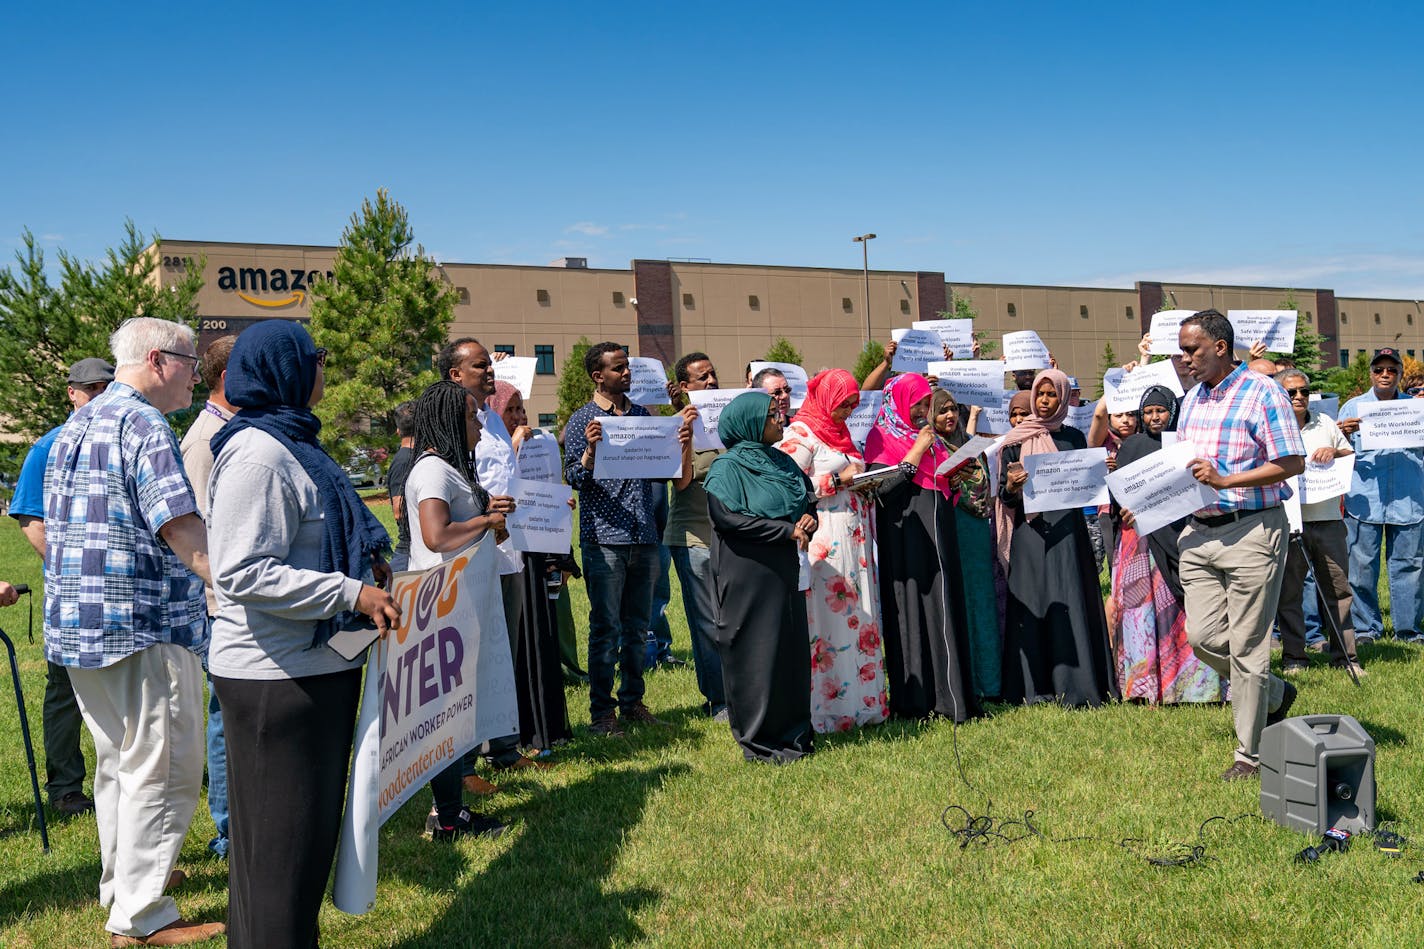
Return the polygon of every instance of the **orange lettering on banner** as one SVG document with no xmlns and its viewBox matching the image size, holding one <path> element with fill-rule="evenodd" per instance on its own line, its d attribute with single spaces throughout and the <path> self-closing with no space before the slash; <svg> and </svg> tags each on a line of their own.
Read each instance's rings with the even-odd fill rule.
<svg viewBox="0 0 1424 949">
<path fill-rule="evenodd" d="M 448 584 L 437 604 L 437 617 L 444 617 L 454 608 L 458 594 L 458 576 L 460 572 L 469 562 L 469 558 L 465 556 L 460 556 L 450 563 L 447 574 Z"/>
</svg>

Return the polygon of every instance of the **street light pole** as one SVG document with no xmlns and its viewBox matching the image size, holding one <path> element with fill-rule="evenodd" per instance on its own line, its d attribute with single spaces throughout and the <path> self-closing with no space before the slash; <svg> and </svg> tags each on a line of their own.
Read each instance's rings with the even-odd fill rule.
<svg viewBox="0 0 1424 949">
<path fill-rule="evenodd" d="M 853 238 L 853 242 L 861 243 L 863 252 L 863 271 L 864 305 L 866 325 L 866 344 L 869 345 L 871 341 L 871 329 L 869 299 L 868 259 L 868 242 L 876 238 L 877 234 L 867 233 Z"/>
</svg>

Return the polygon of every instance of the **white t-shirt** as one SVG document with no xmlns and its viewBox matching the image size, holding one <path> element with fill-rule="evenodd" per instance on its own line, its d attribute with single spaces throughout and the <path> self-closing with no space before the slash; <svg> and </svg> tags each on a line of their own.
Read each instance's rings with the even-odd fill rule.
<svg viewBox="0 0 1424 949">
<path fill-rule="evenodd" d="M 442 499 L 449 505 L 451 523 L 466 521 L 485 513 L 466 477 L 442 458 L 426 453 L 417 458 L 407 478 L 405 489 L 406 509 L 409 513 L 411 529 L 411 542 L 408 570 L 425 570 L 454 558 L 460 551 L 454 550 L 442 553 L 432 551 L 426 546 L 419 521 L 419 503 L 426 499 Z M 477 541 L 483 536 L 482 532 L 471 541 Z"/>
</svg>

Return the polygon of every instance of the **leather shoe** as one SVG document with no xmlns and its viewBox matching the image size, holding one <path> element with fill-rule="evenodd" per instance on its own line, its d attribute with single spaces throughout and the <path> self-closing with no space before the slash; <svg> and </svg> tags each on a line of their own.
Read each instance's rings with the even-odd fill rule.
<svg viewBox="0 0 1424 949">
<path fill-rule="evenodd" d="M 464 790 L 472 794 L 487 796 L 496 793 L 500 790 L 498 786 L 478 775 L 472 774 L 463 777 L 462 784 Z"/>
<path fill-rule="evenodd" d="M 1258 772 L 1258 766 L 1242 761 L 1235 761 L 1232 766 L 1223 773 L 1222 780 L 1228 782 L 1238 781 L 1256 776 Z"/>
<path fill-rule="evenodd" d="M 1273 725 L 1285 720 L 1296 699 L 1298 692 L 1297 688 L 1290 682 L 1284 682 L 1284 688 L 1281 702 L 1277 708 L 1266 715 L 1266 726 Z"/>
<path fill-rule="evenodd" d="M 145 937 L 137 937 L 118 934 L 110 934 L 110 947 L 151 946 L 180 946 L 211 939 L 225 933 L 225 923 L 195 923 L 180 919 Z"/>
</svg>

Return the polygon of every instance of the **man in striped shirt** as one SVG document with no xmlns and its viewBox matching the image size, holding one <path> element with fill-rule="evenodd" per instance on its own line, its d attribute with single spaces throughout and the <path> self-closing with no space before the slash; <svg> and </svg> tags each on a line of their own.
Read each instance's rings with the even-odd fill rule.
<svg viewBox="0 0 1424 949">
<path fill-rule="evenodd" d="M 1270 673 L 1270 628 L 1277 608 L 1287 553 L 1287 521 L 1281 502 L 1291 491 L 1283 482 L 1304 470 L 1304 445 L 1290 404 L 1279 384 L 1233 361 L 1234 333 L 1227 318 L 1212 308 L 1182 321 L 1178 342 L 1192 377 L 1201 383 L 1184 397 L 1177 437 L 1194 445 L 1197 455 L 1191 466 L 1196 480 L 1218 491 L 1217 501 L 1193 513 L 1180 538 L 1180 574 L 1184 589 L 1188 639 L 1201 661 L 1228 677 L 1238 745 L 1233 765 L 1222 775 L 1229 782 L 1257 774 L 1260 733 L 1265 725 L 1284 719 L 1295 698 L 1295 687 Z"/>
</svg>

